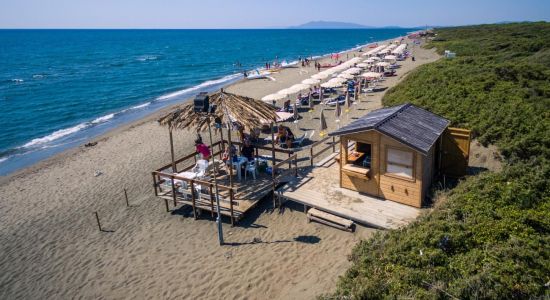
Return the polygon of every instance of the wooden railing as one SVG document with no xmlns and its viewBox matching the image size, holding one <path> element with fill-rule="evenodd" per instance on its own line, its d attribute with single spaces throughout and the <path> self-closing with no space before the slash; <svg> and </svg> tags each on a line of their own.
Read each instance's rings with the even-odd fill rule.
<svg viewBox="0 0 550 300">
<path fill-rule="evenodd" d="M 327 137 L 323 139 L 312 144 L 309 150 L 310 152 L 310 165 L 313 166 L 314 164 L 314 159 L 322 154 L 328 150 L 332 148 L 332 152 L 336 152 L 336 145 L 340 143 L 340 142 L 339 138 L 337 141 L 334 136 L 332 137 Z M 315 153 L 314 150 L 315 147 L 324 144 L 328 146 L 326 146 Z M 331 138 L 333 140 L 327 143 Z"/>
<path fill-rule="evenodd" d="M 197 160 L 197 154 L 194 152 L 174 161 L 174 164 L 176 168 L 172 171 L 175 173 L 182 172 L 189 170 L 196 164 Z M 218 141 L 213 144 L 213 145 L 208 147 L 212 150 L 211 151 L 217 146 L 218 149 L 212 153 L 213 157 L 218 155 L 221 160 L 221 156 L 223 152 L 223 148 L 222 141 Z M 178 165 L 192 158 L 194 160 L 193 164 L 189 166 L 189 165 L 182 168 L 178 168 Z M 161 172 L 167 169 L 172 168 L 172 163 L 170 163 L 156 170 L 156 171 Z"/>
<path fill-rule="evenodd" d="M 297 178 L 298 173 L 297 158 L 297 154 L 293 154 L 295 155 L 290 155 L 290 157 L 272 166 L 272 188 L 273 194 L 274 196 L 279 182 L 277 179 L 282 177 L 288 172 L 294 172 L 294 176 L 296 176 Z M 276 197 L 273 197 L 273 204 L 275 208 L 276 206 Z M 286 170 L 281 167 L 287 164 L 288 162 L 288 169 Z M 278 175 L 278 170 L 281 170 Z M 294 163 L 294 169 L 292 166 Z"/>
<path fill-rule="evenodd" d="M 175 174 L 166 173 L 159 171 L 153 171 L 152 173 L 155 196 L 159 196 L 159 194 L 163 193 L 162 184 L 166 180 L 171 180 L 170 184 L 171 194 L 174 206 L 177 206 L 177 189 L 174 181 L 178 180 L 186 182 L 191 195 L 192 203 L 193 215 L 195 219 L 197 218 L 196 203 L 195 185 L 199 184 L 208 188 L 210 197 L 211 214 L 214 218 L 214 197 L 216 196 L 214 191 L 215 187 L 214 183 L 207 181 L 186 178 Z M 234 196 L 235 192 L 234 189 L 228 186 L 217 184 L 218 191 L 229 191 L 229 207 L 231 220 L 231 224 L 234 225 L 235 220 L 234 213 L 234 208 L 235 200 Z M 169 211 L 168 199 L 164 198 L 167 212 Z"/>
<path fill-rule="evenodd" d="M 272 154 L 272 167 L 273 193 L 277 187 L 278 179 L 292 170 L 297 177 L 298 169 L 298 153 L 305 151 L 309 151 L 310 164 L 313 166 L 314 159 L 318 157 L 330 149 L 334 152 L 336 151 L 336 145 L 341 141 L 333 137 L 327 137 L 323 139 L 298 150 L 274 148 L 268 146 L 260 145 L 254 145 L 257 157 L 260 151 L 265 151 Z M 196 197 L 194 188 L 196 183 L 209 188 L 211 213 L 214 217 L 214 199 L 215 195 L 213 183 L 196 179 L 190 179 L 176 175 L 176 173 L 187 171 L 193 168 L 197 161 L 197 157 L 196 153 L 191 153 L 180 158 L 174 161 L 174 164 L 170 163 L 152 172 L 155 196 L 159 196 L 162 192 L 162 183 L 166 180 L 171 180 L 171 196 L 175 206 L 177 206 L 177 190 L 173 180 L 179 180 L 187 183 L 190 188 L 191 194 L 194 218 L 196 218 Z M 238 203 L 234 199 L 236 191 L 231 187 L 218 184 L 218 191 L 228 191 L 229 195 L 230 213 L 232 226 L 235 222 L 233 205 Z M 221 159 L 227 140 L 214 142 L 210 148 L 214 157 L 218 156 Z M 277 153 L 289 156 L 283 159 L 275 157 Z M 164 198 L 167 211 L 169 211 L 168 199 Z M 241 142 L 232 142 L 232 145 L 241 146 Z M 192 159 L 192 163 L 187 163 L 182 168 L 182 164 Z M 288 163 L 288 170 L 282 167 Z M 325 146 L 315 151 L 319 146 Z M 273 197 L 275 206 L 276 197 Z M 172 172 L 166 172 L 172 168 Z"/>
</svg>

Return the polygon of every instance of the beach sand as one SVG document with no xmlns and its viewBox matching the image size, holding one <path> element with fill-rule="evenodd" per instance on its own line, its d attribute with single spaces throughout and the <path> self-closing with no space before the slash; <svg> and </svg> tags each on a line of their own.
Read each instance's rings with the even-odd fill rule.
<svg viewBox="0 0 550 300">
<path fill-rule="evenodd" d="M 193 220 L 188 209 L 167 213 L 162 202 L 153 195 L 151 171 L 170 162 L 168 131 L 153 121 L 163 112 L 159 112 L 143 120 L 115 130 L 96 140 L 98 144 L 93 147 L 72 149 L 5 178 L 0 183 L 0 299 L 62 299 L 73 298 L 96 299 L 164 299 L 169 298 L 192 299 L 308 299 L 334 290 L 337 278 L 350 266 L 347 258 L 356 242 L 372 235 L 376 230 L 359 226 L 355 233 L 349 233 L 315 223 L 307 223 L 301 206 L 289 204 L 281 211 L 271 211 L 271 201 L 265 201 L 235 227 L 231 228 L 228 222 L 224 222 L 225 246 L 218 246 L 216 224 L 208 218 Z M 287 87 L 317 72 L 312 68 L 291 68 L 274 75 L 275 81 L 263 80 L 243 81 L 226 88 L 231 92 L 259 98 Z M 398 76 L 389 78 L 381 85 L 392 87 L 417 66 L 439 59 L 434 51 L 411 47 L 417 61 L 402 61 Z M 383 92 L 361 96 L 361 101 L 341 120 L 344 124 L 380 106 Z M 193 151 L 192 133 L 177 130 L 174 134 L 177 157 Z M 311 114 L 305 112 L 298 124 L 288 124 L 294 129 L 318 129 L 318 108 Z M 328 109 L 326 117 L 331 130 L 337 128 L 332 111 Z M 93 215 L 97 211 L 106 232 L 99 232 Z M 126 207 L 123 189 L 127 189 L 131 207 Z"/>
</svg>

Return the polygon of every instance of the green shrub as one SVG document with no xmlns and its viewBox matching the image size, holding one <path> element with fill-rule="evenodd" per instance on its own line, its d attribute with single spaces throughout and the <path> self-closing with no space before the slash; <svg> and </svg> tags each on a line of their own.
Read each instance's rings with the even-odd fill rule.
<svg viewBox="0 0 550 300">
<path fill-rule="evenodd" d="M 501 299 L 550 297 L 550 175 L 550 25 L 546 23 L 523 23 L 519 24 L 474 26 L 436 30 L 437 36 L 427 47 L 436 47 L 439 54 L 448 49 L 458 54 L 453 60 L 441 60 L 421 67 L 412 73 L 399 85 L 389 90 L 383 100 L 385 105 L 394 105 L 406 102 L 411 102 L 448 118 L 454 126 L 471 128 L 474 136 L 484 144 L 496 144 L 507 159 L 507 164 L 500 173 L 486 172 L 466 179 L 450 192 L 444 193 L 434 209 L 403 229 L 379 233 L 373 238 L 361 242 L 354 248 L 351 258 L 353 265 L 339 280 L 336 292 L 330 297 L 364 299 L 400 298 L 429 299 Z"/>
</svg>

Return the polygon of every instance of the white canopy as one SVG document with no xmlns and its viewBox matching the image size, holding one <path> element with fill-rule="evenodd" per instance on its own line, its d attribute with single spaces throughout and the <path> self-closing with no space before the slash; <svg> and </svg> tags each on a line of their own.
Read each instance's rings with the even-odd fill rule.
<svg viewBox="0 0 550 300">
<path fill-rule="evenodd" d="M 316 74 L 312 76 L 311 77 L 311 78 L 319 80 L 325 79 L 330 76 L 327 73 L 321 72 Z"/>
<path fill-rule="evenodd" d="M 286 95 L 283 95 L 278 93 L 274 93 L 263 97 L 261 100 L 265 102 L 270 102 L 280 100 L 286 98 Z"/>
<path fill-rule="evenodd" d="M 321 87 L 326 88 L 334 88 L 342 86 L 343 82 L 339 82 L 331 80 L 329 81 L 322 84 L 321 83 Z"/>
<path fill-rule="evenodd" d="M 337 76 L 339 78 L 349 79 L 353 79 L 355 76 L 351 74 L 347 73 L 342 73 Z"/>
<path fill-rule="evenodd" d="M 363 54 L 363 56 L 370 56 L 374 55 L 383 49 L 386 48 L 386 45 L 381 45 Z"/>
<path fill-rule="evenodd" d="M 372 72 L 368 72 L 361 74 L 362 77 L 369 78 L 377 78 L 381 77 L 381 74 L 380 73 Z"/>
<path fill-rule="evenodd" d="M 343 73 L 350 74 L 358 74 L 362 72 L 362 70 L 363 69 L 359 68 L 354 67 L 344 71 Z"/>
<path fill-rule="evenodd" d="M 407 46 L 407 44 L 400 44 L 397 48 L 392 51 L 392 54 L 396 54 L 398 55 L 403 53 Z"/>
<path fill-rule="evenodd" d="M 301 82 L 304 84 L 312 85 L 315 85 L 320 83 L 320 80 L 318 79 L 313 78 L 309 78 L 304 80 Z"/>
<path fill-rule="evenodd" d="M 308 84 L 299 83 L 294 85 L 289 88 L 288 89 L 292 91 L 295 91 L 295 93 L 301 92 L 305 90 L 309 89 L 310 85 Z"/>
<path fill-rule="evenodd" d="M 296 93 L 296 91 L 290 89 L 290 88 L 287 88 L 283 89 L 277 92 L 277 94 L 280 94 L 285 96 L 285 97 L 290 95 Z"/>
</svg>

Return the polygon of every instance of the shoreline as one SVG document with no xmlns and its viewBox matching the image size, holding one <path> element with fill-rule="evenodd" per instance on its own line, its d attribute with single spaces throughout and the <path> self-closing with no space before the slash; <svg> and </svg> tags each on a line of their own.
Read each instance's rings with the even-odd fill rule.
<svg viewBox="0 0 550 300">
<path fill-rule="evenodd" d="M 370 237 L 379 230 L 359 226 L 354 234 L 316 223 L 307 223 L 302 207 L 288 203 L 282 211 L 272 211 L 270 201 L 263 201 L 244 219 L 233 228 L 224 219 L 223 228 L 227 245 L 218 246 L 216 224 L 206 215 L 195 221 L 186 209 L 177 209 L 167 213 L 163 204 L 153 195 L 150 172 L 170 160 L 168 131 L 154 122 L 159 115 L 172 109 L 168 107 L 140 120 L 111 131 L 92 141 L 100 141 L 93 147 L 80 147 L 69 150 L 0 180 L 0 209 L 4 214 L 0 222 L 0 250 L 3 254 L 0 258 L 0 298 L 161 298 L 224 299 L 229 298 L 312 299 L 321 294 L 331 292 L 338 277 L 351 266 L 347 258 L 356 243 Z M 289 68 L 275 75 L 278 81 L 260 80 L 241 81 L 226 88 L 230 92 L 260 97 L 311 76 L 313 67 L 308 74 L 298 68 Z M 387 78 L 381 85 L 390 88 L 398 83 L 418 66 L 440 59 L 433 50 L 412 48 L 417 61 L 403 60 L 396 76 Z M 344 124 L 380 106 L 384 91 L 372 94 L 363 94 L 351 112 L 341 118 Z M 174 143 L 177 158 L 194 150 L 192 134 L 188 131 L 175 130 Z M 299 124 L 287 123 L 297 134 L 309 129 L 318 130 L 318 105 L 314 113 L 302 112 Z M 336 128 L 334 110 L 325 110 L 329 131 Z M 103 227 L 111 232 L 98 232 L 93 213 L 98 212 Z M 299 237 L 311 237 L 312 243 L 299 242 Z M 123 190 L 127 190 L 130 207 L 126 207 Z M 100 171 L 101 175 L 95 177 L 94 171 Z"/>
<path fill-rule="evenodd" d="M 256 80 L 248 80 L 244 78 L 238 73 L 232 73 L 216 79 L 210 79 L 191 87 L 180 89 L 162 94 L 144 103 L 134 105 L 134 106 L 100 116 L 91 121 L 80 123 L 76 125 L 55 131 L 46 136 L 36 138 L 21 145 L 5 151 L 20 149 L 24 148 L 36 141 L 44 139 L 63 131 L 71 130 L 80 126 L 86 126 L 85 130 L 93 129 L 97 126 L 105 125 L 107 128 L 99 130 L 97 134 L 92 133 L 91 137 L 78 139 L 76 135 L 64 144 L 60 145 L 53 145 L 52 148 L 60 147 L 58 150 L 53 150 L 53 154 L 44 153 L 44 149 L 32 150 L 23 153 L 13 153 L 0 158 L 0 167 L 2 163 L 9 163 L 13 156 L 22 156 L 29 157 L 30 163 L 20 163 L 21 167 L 8 167 L 4 174 L 0 174 L 0 183 L 4 182 L 7 178 L 21 173 L 28 169 L 29 170 L 39 167 L 48 160 L 54 159 L 59 155 L 65 154 L 69 155 L 73 151 L 80 148 L 86 143 L 104 140 L 115 132 L 119 132 L 124 129 L 139 124 L 144 120 L 150 119 L 154 115 L 158 116 L 167 109 L 170 109 L 185 102 L 192 100 L 193 96 L 180 98 L 178 96 L 192 93 L 193 95 L 203 91 L 211 92 L 222 88 L 227 89 L 234 85 L 244 82 L 250 81 L 254 82 Z M 126 112 L 145 107 L 161 102 L 166 101 L 167 105 L 162 105 L 149 111 L 135 111 L 136 116 L 129 119 L 108 124 L 109 120 Z M 370 44 L 386 43 L 406 36 L 398 36 L 392 38 L 380 41 L 375 41 L 337 52 L 340 55 L 357 52 L 358 49 L 365 48 Z M 330 53 L 314 56 L 312 56 L 313 60 L 324 60 L 332 54 Z M 289 67 L 283 69 L 291 69 L 298 65 L 298 61 L 292 61 L 288 63 Z M 258 67 L 252 70 L 265 70 L 265 67 Z M 82 134 L 81 130 L 77 130 L 74 134 Z M 66 137 L 70 138 L 73 133 L 69 133 Z"/>
</svg>

